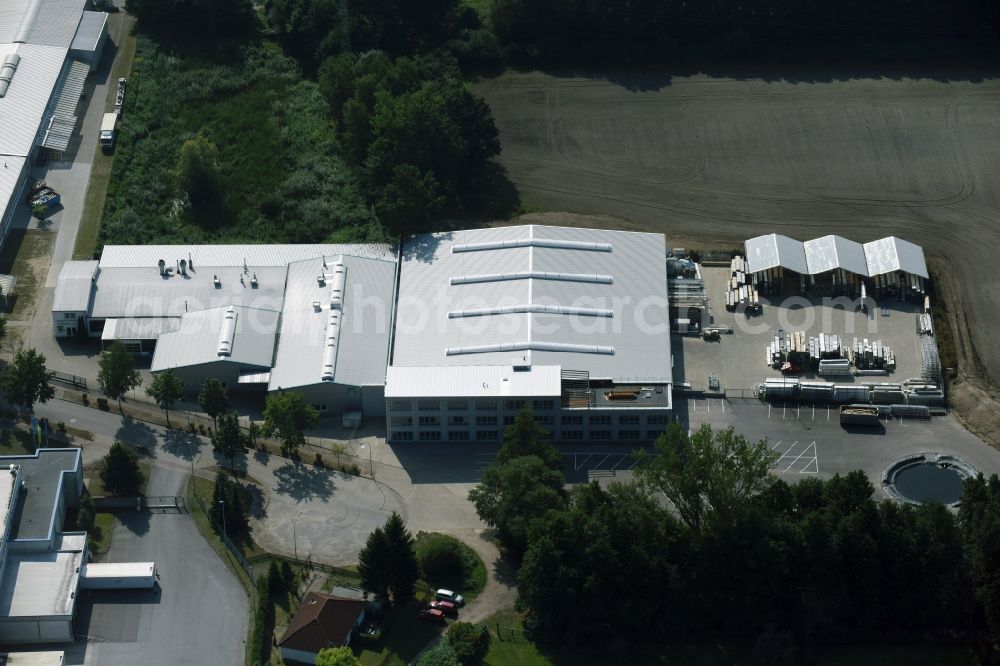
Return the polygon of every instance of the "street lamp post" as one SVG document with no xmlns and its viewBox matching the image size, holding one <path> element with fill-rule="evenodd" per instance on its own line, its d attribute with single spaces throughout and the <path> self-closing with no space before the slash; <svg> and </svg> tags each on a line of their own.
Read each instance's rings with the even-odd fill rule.
<svg viewBox="0 0 1000 666">
<path fill-rule="evenodd" d="M 224 543 L 228 538 L 226 525 L 225 504 L 225 500 L 220 500 L 219 503 L 222 507 L 222 511 L 223 529 Z"/>
<path fill-rule="evenodd" d="M 298 520 L 304 512 L 304 509 L 298 513 L 293 521 L 293 542 L 294 558 L 298 561 L 297 550 L 297 539 L 296 528 Z"/>
</svg>

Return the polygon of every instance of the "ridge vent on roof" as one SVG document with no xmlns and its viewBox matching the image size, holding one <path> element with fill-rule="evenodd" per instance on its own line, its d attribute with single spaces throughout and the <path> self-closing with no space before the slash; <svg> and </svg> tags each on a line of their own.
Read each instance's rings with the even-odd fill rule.
<svg viewBox="0 0 1000 666">
<path fill-rule="evenodd" d="M 338 350 L 340 322 L 341 313 L 339 310 L 331 309 L 329 314 L 325 336 L 325 345 L 323 355 L 321 380 L 327 382 L 333 381 L 335 375 L 337 351 Z"/>
<path fill-rule="evenodd" d="M 219 336 L 217 355 L 227 357 L 231 355 L 235 336 L 237 315 L 235 308 L 230 305 L 225 312 Z"/>
<path fill-rule="evenodd" d="M 520 271 L 518 272 L 457 276 L 450 278 L 450 285 L 470 284 L 529 279 L 608 284 L 613 283 L 613 277 L 609 275 L 591 274 L 582 274 L 536 271 Z"/>
<path fill-rule="evenodd" d="M 611 252 L 613 246 L 609 243 L 550 239 L 523 238 L 499 241 L 464 243 L 452 245 L 452 253 L 483 251 L 527 247 L 540 247 L 558 249 L 566 249 L 588 251 Z"/>
<path fill-rule="evenodd" d="M 541 351 L 575 353 L 583 353 L 609 355 L 614 355 L 614 346 L 590 345 L 535 341 L 519 341 L 507 343 L 499 343 L 474 346 L 452 347 L 445 350 L 447 356 L 471 354 L 518 351 Z"/>
</svg>

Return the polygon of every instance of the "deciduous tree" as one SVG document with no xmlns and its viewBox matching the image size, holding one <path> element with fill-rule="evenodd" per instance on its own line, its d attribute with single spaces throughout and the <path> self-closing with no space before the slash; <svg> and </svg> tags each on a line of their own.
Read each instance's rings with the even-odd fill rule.
<svg viewBox="0 0 1000 666">
<path fill-rule="evenodd" d="M 683 521 L 694 530 L 700 530 L 707 513 L 713 512 L 722 517 L 731 516 L 739 504 L 767 489 L 774 479 L 769 473 L 776 456 L 768 447 L 765 440 L 754 443 L 736 433 L 732 428 L 714 433 L 707 423 L 691 435 L 677 422 L 673 422 L 657 441 L 655 454 L 638 453 L 639 462 L 635 467 L 635 479 L 650 492 L 662 492 L 674 505 Z"/>
<path fill-rule="evenodd" d="M 54 374 L 46 369 L 46 357 L 33 349 L 17 351 L 11 363 L 0 374 L 0 387 L 8 401 L 31 412 L 36 402 L 45 403 L 54 396 L 54 388 L 49 384 Z"/>
<path fill-rule="evenodd" d="M 504 443 L 497 455 L 497 462 L 501 464 L 508 462 L 517 457 L 532 455 L 538 457 L 550 467 L 556 470 L 562 470 L 562 457 L 558 450 L 548 442 L 549 434 L 535 419 L 533 411 L 526 406 L 518 412 L 513 423 L 504 430 Z"/>
<path fill-rule="evenodd" d="M 269 394 L 266 399 L 263 415 L 264 419 L 264 432 L 267 436 L 276 435 L 281 441 L 281 451 L 286 455 L 297 451 L 300 446 L 306 442 L 304 432 L 315 427 L 319 417 L 318 412 L 306 402 L 302 394 L 294 392 Z"/>
<path fill-rule="evenodd" d="M 115 442 L 102 461 L 99 474 L 105 488 L 110 493 L 114 495 L 136 495 L 140 493 L 144 481 L 136 455 L 127 449 L 120 442 Z"/>
<path fill-rule="evenodd" d="M 249 443 L 248 438 L 241 427 L 236 414 L 228 414 L 222 416 L 219 420 L 211 438 L 213 449 L 216 453 L 227 458 L 232 468 L 235 455 L 245 450 Z"/>
<path fill-rule="evenodd" d="M 150 385 L 146 390 L 146 394 L 155 400 L 158 406 L 165 410 L 167 425 L 170 426 L 169 413 L 170 408 L 184 395 L 185 385 L 173 371 L 169 369 L 155 375 Z"/>
<path fill-rule="evenodd" d="M 515 458 L 504 464 L 491 466 L 487 468 L 479 485 L 469 492 L 469 496 L 480 518 L 489 526 L 496 528 L 499 541 L 513 557 L 520 557 L 528 543 L 528 532 L 533 520 L 550 511 L 564 508 L 566 499 L 563 475 L 550 467 L 538 457 L 533 455 Z"/>
<path fill-rule="evenodd" d="M 220 380 L 213 378 L 209 378 L 205 382 L 200 391 L 198 397 L 198 403 L 201 409 L 211 418 L 217 427 L 217 417 L 225 412 L 229 407 L 230 402 L 227 390 Z"/>
<path fill-rule="evenodd" d="M 351 649 L 347 647 L 334 647 L 323 649 L 316 655 L 316 666 L 360 666 L 360 662 L 354 655 Z"/>
<path fill-rule="evenodd" d="M 142 381 L 140 374 L 133 367 L 133 358 L 120 341 L 115 341 L 102 353 L 99 362 L 98 384 L 102 393 L 117 401 L 121 412 L 121 400 L 127 392 L 139 386 Z"/>
<path fill-rule="evenodd" d="M 476 625 L 466 622 L 459 621 L 452 624 L 447 633 L 447 641 L 459 663 L 463 666 L 480 666 L 484 661 L 490 647 L 490 637 L 485 626 Z"/>
</svg>

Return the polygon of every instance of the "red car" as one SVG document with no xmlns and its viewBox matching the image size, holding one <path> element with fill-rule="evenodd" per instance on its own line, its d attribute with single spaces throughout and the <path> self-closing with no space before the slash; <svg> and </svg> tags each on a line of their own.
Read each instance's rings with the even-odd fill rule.
<svg viewBox="0 0 1000 666">
<path fill-rule="evenodd" d="M 444 612 L 440 610 L 432 608 L 418 610 L 418 617 L 423 620 L 431 622 L 445 622 L 445 617 Z"/>
<path fill-rule="evenodd" d="M 458 607 L 455 603 L 443 600 L 429 602 L 429 608 L 442 611 L 444 614 L 452 616 L 457 615 Z"/>
</svg>

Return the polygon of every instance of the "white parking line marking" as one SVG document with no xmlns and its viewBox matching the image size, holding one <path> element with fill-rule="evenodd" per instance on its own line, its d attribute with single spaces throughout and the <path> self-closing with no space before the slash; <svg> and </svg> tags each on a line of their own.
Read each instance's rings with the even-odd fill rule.
<svg viewBox="0 0 1000 666">
<path fill-rule="evenodd" d="M 772 448 L 772 450 L 777 450 L 778 446 L 782 443 L 782 440 L 778 440 Z"/>
<path fill-rule="evenodd" d="M 830 407 L 831 406 L 827 405 L 827 419 L 829 422 L 830 414 Z"/>
<path fill-rule="evenodd" d="M 574 471 L 579 471 L 586 463 L 592 456 L 592 454 L 588 454 L 584 459 L 583 462 L 577 463 L 577 458 L 575 453 L 574 455 L 574 464 L 575 468 Z"/>
<path fill-rule="evenodd" d="M 768 419 L 770 419 L 771 415 L 771 406 L 769 402 L 768 404 Z"/>
<path fill-rule="evenodd" d="M 800 453 L 782 472 L 786 472 L 808 451 L 810 447 L 806 445 Z"/>
<path fill-rule="evenodd" d="M 812 407 L 812 420 L 815 420 L 815 404 L 813 404 Z"/>
<path fill-rule="evenodd" d="M 819 474 L 818 463 L 818 455 L 809 460 L 805 466 L 801 469 L 799 473 L 806 474 Z M 813 447 L 813 451 L 814 455 L 816 454 L 815 445 L 814 443 Z M 812 467 L 815 469 L 810 469 Z"/>
<path fill-rule="evenodd" d="M 797 406 L 796 417 L 797 421 L 798 420 L 800 419 L 800 415 L 801 405 Z"/>
<path fill-rule="evenodd" d="M 608 454 L 603 457 L 600 462 L 591 467 L 591 469 L 595 470 L 604 469 L 600 467 L 611 454 Z M 599 455 L 601 454 L 597 454 L 595 455 Z"/>
<path fill-rule="evenodd" d="M 706 409 L 709 414 L 710 412 L 710 400 L 706 399 Z"/>
<path fill-rule="evenodd" d="M 725 399 L 720 399 L 720 404 L 723 414 L 725 413 Z"/>
<path fill-rule="evenodd" d="M 796 441 L 792 443 L 792 444 L 779 459 L 779 460 L 783 458 L 787 457 L 791 450 L 796 446 L 798 442 Z"/>
</svg>

